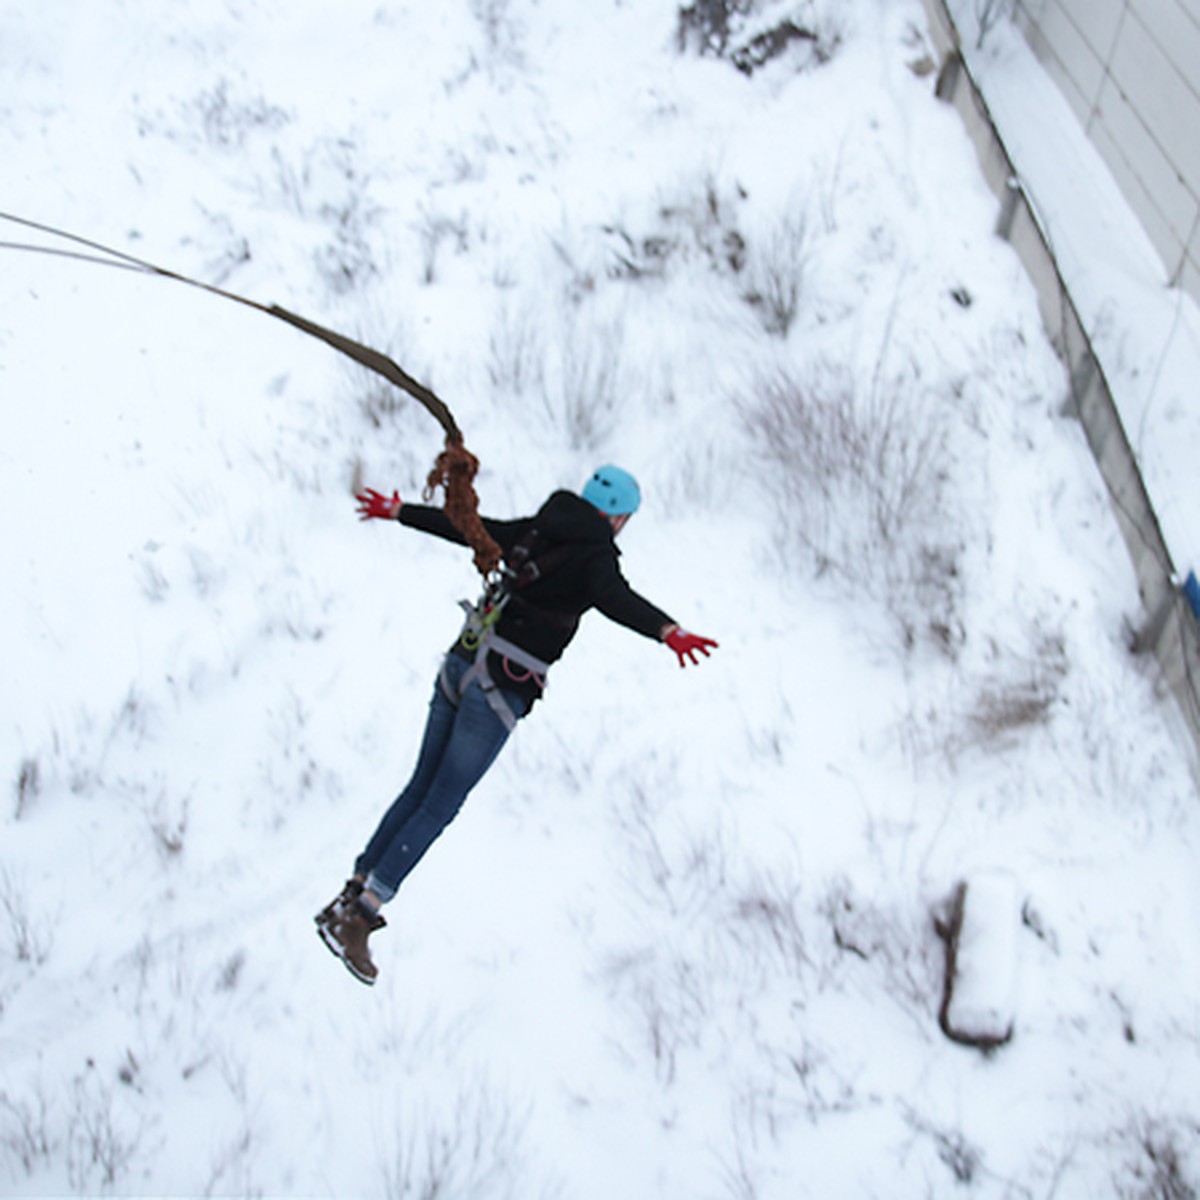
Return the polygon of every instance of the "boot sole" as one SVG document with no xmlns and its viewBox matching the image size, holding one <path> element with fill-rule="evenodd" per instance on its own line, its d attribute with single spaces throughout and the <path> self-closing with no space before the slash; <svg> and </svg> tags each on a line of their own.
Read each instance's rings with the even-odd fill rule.
<svg viewBox="0 0 1200 1200">
<path fill-rule="evenodd" d="M 360 971 L 346 956 L 343 947 L 334 938 L 327 924 L 318 922 L 317 931 L 321 940 L 335 957 L 342 963 L 350 974 L 360 982 L 367 986 L 373 986 L 376 980 L 374 976 L 369 976 Z"/>
</svg>

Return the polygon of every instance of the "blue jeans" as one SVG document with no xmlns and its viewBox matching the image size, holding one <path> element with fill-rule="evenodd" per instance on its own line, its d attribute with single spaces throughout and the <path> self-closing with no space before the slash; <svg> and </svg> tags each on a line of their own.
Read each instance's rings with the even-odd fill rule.
<svg viewBox="0 0 1200 1200">
<path fill-rule="evenodd" d="M 446 695 L 439 681 L 435 684 L 423 740 L 412 779 L 385 814 L 375 832 L 355 864 L 355 871 L 367 879 L 367 887 L 385 903 L 393 898 L 403 880 L 459 811 L 468 793 L 490 768 L 510 733 L 475 680 L 455 705 Z M 470 663 L 452 654 L 446 662 L 447 680 L 456 691 Z M 524 715 L 526 705 L 516 694 L 501 691 L 515 714 Z"/>
</svg>

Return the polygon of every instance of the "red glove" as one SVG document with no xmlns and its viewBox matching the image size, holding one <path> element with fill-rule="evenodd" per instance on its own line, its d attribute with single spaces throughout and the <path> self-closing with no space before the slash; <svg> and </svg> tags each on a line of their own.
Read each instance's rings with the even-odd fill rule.
<svg viewBox="0 0 1200 1200">
<path fill-rule="evenodd" d="M 689 661 L 694 664 L 698 663 L 697 652 L 709 657 L 709 648 L 718 648 L 718 642 L 696 635 L 676 627 L 669 632 L 664 639 L 666 643 L 678 656 L 680 666 L 685 667 Z"/>
<path fill-rule="evenodd" d="M 372 489 L 368 488 L 362 493 L 356 496 L 359 505 L 358 510 L 361 521 L 375 518 L 396 520 L 403 505 L 397 491 L 389 498 Z"/>
</svg>

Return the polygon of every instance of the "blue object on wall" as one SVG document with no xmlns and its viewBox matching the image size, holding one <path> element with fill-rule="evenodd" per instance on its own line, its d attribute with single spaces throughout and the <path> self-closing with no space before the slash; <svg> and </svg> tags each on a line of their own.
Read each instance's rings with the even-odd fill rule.
<svg viewBox="0 0 1200 1200">
<path fill-rule="evenodd" d="M 1189 571 L 1183 587 L 1184 594 L 1188 600 L 1194 615 L 1200 620 L 1200 584 L 1194 571 Z"/>
</svg>

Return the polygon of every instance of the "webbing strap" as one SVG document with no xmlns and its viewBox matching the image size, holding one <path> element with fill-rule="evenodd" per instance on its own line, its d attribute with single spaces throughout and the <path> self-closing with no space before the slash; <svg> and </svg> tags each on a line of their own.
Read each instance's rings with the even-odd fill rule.
<svg viewBox="0 0 1200 1200">
<path fill-rule="evenodd" d="M 545 688 L 545 676 L 549 669 L 548 664 L 506 639 L 498 637 L 489 626 L 484 632 L 479 641 L 472 664 L 460 679 L 457 689 L 451 683 L 448 672 L 449 655 L 444 659 L 439 675 L 439 682 L 446 697 L 456 707 L 472 682 L 477 682 L 487 702 L 510 733 L 515 729 L 518 717 L 495 683 L 487 666 L 488 654 L 494 651 L 505 659 L 530 672 L 536 679 L 541 688 Z"/>
<path fill-rule="evenodd" d="M 541 685 L 544 689 L 544 678 L 550 668 L 548 664 L 510 641 L 490 631 L 484 639 L 484 644 L 491 650 L 535 675 L 542 681 Z"/>
<path fill-rule="evenodd" d="M 472 682 L 478 682 L 480 689 L 488 703 L 509 733 L 515 730 L 517 718 L 502 694 L 498 691 L 486 668 L 486 657 L 476 659 L 462 677 L 456 690 L 449 679 L 447 667 L 449 655 L 444 661 L 438 677 L 443 693 L 453 706 L 458 707 L 462 697 Z"/>
</svg>

